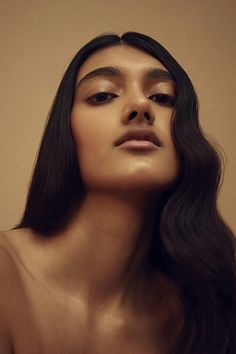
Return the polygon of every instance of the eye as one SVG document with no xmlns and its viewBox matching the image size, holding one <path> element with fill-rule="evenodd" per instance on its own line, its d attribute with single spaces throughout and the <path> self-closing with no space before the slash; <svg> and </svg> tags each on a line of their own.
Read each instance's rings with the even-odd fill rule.
<svg viewBox="0 0 236 354">
<path fill-rule="evenodd" d="M 100 92 L 90 96 L 87 100 L 87 102 L 93 105 L 98 105 L 104 103 L 105 103 L 118 96 L 116 95 L 111 93 L 105 92 Z"/>
<path fill-rule="evenodd" d="M 165 106 L 171 106 L 171 107 L 175 105 L 175 98 L 167 94 L 156 94 L 149 97 L 149 98 L 153 100 L 153 101 Z"/>
</svg>

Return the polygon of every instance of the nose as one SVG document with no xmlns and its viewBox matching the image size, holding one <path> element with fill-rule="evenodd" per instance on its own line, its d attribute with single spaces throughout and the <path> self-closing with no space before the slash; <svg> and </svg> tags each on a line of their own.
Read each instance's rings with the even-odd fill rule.
<svg viewBox="0 0 236 354">
<path fill-rule="evenodd" d="M 138 96 L 140 97 L 134 97 L 129 99 L 124 109 L 122 117 L 122 120 L 124 124 L 128 124 L 132 123 L 139 124 L 144 122 L 146 124 L 151 125 L 154 123 L 155 119 L 155 114 L 152 108 L 151 103 L 148 98 L 147 98 L 143 96 Z"/>
</svg>

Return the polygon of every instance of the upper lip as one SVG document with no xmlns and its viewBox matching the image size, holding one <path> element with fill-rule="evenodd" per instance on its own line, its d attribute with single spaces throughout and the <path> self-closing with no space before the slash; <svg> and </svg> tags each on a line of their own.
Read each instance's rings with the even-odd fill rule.
<svg viewBox="0 0 236 354">
<path fill-rule="evenodd" d="M 161 147 L 161 143 L 159 139 L 154 132 L 148 129 L 142 128 L 135 128 L 133 129 L 132 129 L 127 132 L 115 141 L 114 145 L 117 146 L 121 145 L 123 143 L 126 141 L 133 140 L 145 140 L 150 141 L 156 145 Z"/>
</svg>

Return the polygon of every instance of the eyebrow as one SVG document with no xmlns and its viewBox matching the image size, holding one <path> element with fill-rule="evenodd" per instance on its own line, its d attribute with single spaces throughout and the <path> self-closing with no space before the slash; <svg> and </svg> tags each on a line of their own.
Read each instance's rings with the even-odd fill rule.
<svg viewBox="0 0 236 354">
<path fill-rule="evenodd" d="M 101 67 L 94 70 L 85 75 L 82 79 L 78 81 L 76 85 L 76 89 L 77 89 L 84 83 L 92 79 L 99 77 L 122 77 L 122 72 L 119 67 L 107 66 L 105 67 Z M 150 80 L 171 81 L 175 82 L 173 75 L 169 72 L 165 70 L 158 68 L 150 68 L 146 73 L 146 78 Z"/>
</svg>

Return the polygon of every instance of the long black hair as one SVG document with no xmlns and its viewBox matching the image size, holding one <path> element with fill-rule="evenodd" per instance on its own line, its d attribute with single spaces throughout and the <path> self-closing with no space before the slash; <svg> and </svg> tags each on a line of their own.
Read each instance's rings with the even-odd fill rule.
<svg viewBox="0 0 236 354">
<path fill-rule="evenodd" d="M 156 237 L 153 241 L 150 257 L 153 263 L 175 282 L 180 292 L 185 314 L 184 324 L 171 353 L 176 354 L 236 354 L 236 290 L 235 249 L 236 241 L 232 232 L 220 215 L 217 209 L 217 196 L 223 173 L 221 154 L 202 130 L 199 123 L 197 97 L 193 86 L 187 74 L 163 46 L 148 36 L 134 32 L 128 32 L 120 36 L 113 34 L 107 34 L 96 37 L 83 47 L 74 57 L 63 77 L 50 112 L 38 155 L 23 216 L 16 228 L 30 228 L 46 237 L 66 226 L 74 205 L 82 199 L 84 188 L 79 169 L 76 151 L 71 132 L 70 118 L 74 97 L 77 73 L 84 61 L 96 50 L 123 43 L 141 49 L 159 60 L 171 73 L 176 83 L 177 95 L 172 131 L 173 140 L 180 159 L 181 170 L 178 182 L 165 196 L 162 209 L 157 221 Z"/>
</svg>

